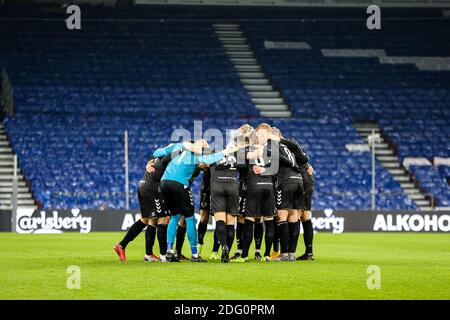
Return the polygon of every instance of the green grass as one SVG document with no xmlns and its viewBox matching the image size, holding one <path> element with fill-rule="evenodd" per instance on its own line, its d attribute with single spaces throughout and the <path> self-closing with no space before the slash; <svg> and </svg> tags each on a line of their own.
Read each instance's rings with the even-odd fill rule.
<svg viewBox="0 0 450 320">
<path fill-rule="evenodd" d="M 351 233 L 338 235 L 321 233 L 315 235 L 315 247 L 316 261 L 280 262 L 263 263 L 254 261 L 246 264 L 196 263 L 143 263 L 143 234 L 127 247 L 128 260 L 120 264 L 112 248 L 124 233 L 96 233 L 86 234 L 68 233 L 56 235 L 21 235 L 9 233 L 0 233 L 0 299 L 450 299 L 450 234 L 423 234 Z M 81 289 L 70 290 L 66 288 L 67 268 L 71 265 L 78 265 L 81 269 Z M 381 289 L 367 290 L 368 265 L 378 265 L 381 270 Z M 205 250 L 208 258 L 211 248 L 211 233 L 207 234 Z M 298 253 L 304 249 L 300 244 Z"/>
</svg>

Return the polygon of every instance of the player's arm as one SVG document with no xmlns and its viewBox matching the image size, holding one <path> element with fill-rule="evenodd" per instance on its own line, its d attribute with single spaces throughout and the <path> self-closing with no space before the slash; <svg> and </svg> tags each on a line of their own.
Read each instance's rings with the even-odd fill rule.
<svg viewBox="0 0 450 320">
<path fill-rule="evenodd" d="M 157 159 L 153 158 L 149 160 L 146 166 L 146 171 L 149 173 L 153 173 L 155 170 L 154 166 L 153 166 L 156 160 Z"/>
<path fill-rule="evenodd" d="M 200 146 L 196 144 L 189 142 L 184 142 L 183 145 L 184 149 L 190 151 L 195 154 L 201 155 L 203 151 L 203 148 Z"/>
<path fill-rule="evenodd" d="M 300 145 L 296 140 L 292 139 L 281 139 L 281 142 L 287 146 L 290 151 L 294 153 L 296 157 L 299 164 L 305 164 L 309 161 L 309 157 L 306 152 L 302 149 Z"/>
<path fill-rule="evenodd" d="M 174 152 L 183 148 L 183 143 L 178 143 L 174 144 L 170 144 L 167 146 L 163 148 L 158 148 L 153 154 L 154 157 L 158 157 L 158 158 L 166 156 L 171 154 Z"/>
<path fill-rule="evenodd" d="M 224 156 L 237 152 L 238 149 L 236 145 L 232 144 L 229 144 L 225 149 L 220 152 L 208 155 L 196 155 L 196 162 L 199 163 L 203 163 L 208 165 L 211 164 L 215 163 L 221 160 Z"/>
</svg>

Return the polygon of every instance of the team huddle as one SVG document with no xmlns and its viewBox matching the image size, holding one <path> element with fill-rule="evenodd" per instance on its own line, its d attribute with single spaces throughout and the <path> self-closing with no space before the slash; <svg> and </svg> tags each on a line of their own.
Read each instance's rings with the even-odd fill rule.
<svg viewBox="0 0 450 320">
<path fill-rule="evenodd" d="M 313 169 L 309 162 L 308 156 L 297 141 L 283 137 L 280 130 L 263 122 L 255 129 L 246 123 L 235 131 L 232 142 L 219 152 L 211 149 L 205 140 L 189 141 L 169 145 L 154 152 L 153 157 L 147 164 L 145 173 L 138 186 L 138 198 L 142 217 L 132 225 L 121 242 L 113 246 L 121 261 L 126 261 L 125 248 L 145 229 L 145 242 L 146 252 L 143 261 L 154 262 L 177 262 L 188 259 L 181 253 L 186 233 L 190 245 L 192 262 L 206 262 L 201 256 L 209 219 L 212 215 L 215 220 L 214 243 L 210 259 L 238 263 L 248 261 L 251 244 L 255 240 L 255 259 L 265 262 L 276 261 L 314 260 L 312 247 L 313 237 L 313 228 L 311 220 L 311 204 L 314 187 Z M 195 208 L 190 186 L 198 175 L 203 172 L 200 194 L 200 220 L 197 228 L 194 213 Z M 299 257 L 295 256 L 302 223 L 305 253 Z M 158 237 L 160 257 L 153 254 L 153 247 Z M 236 237 L 237 251 L 230 258 L 230 251 Z M 264 237 L 265 251 L 260 253 Z M 219 256 L 220 246 L 223 252 Z"/>
</svg>

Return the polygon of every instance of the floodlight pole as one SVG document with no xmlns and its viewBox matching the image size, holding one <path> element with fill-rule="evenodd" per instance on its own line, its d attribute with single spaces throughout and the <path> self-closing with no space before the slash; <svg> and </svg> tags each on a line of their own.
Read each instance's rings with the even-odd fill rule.
<svg viewBox="0 0 450 320">
<path fill-rule="evenodd" d="M 372 130 L 372 138 L 370 142 L 371 146 L 372 160 L 372 178 L 371 197 L 371 208 L 372 210 L 376 210 L 376 170 L 375 151 L 375 141 L 376 143 L 375 136 L 375 132 L 376 131 Z"/>
<path fill-rule="evenodd" d="M 11 218 L 11 230 L 12 232 L 16 232 L 17 209 L 18 193 L 18 183 L 17 170 L 18 166 L 17 161 L 17 155 L 14 155 L 14 163 L 12 187 L 11 204 L 12 211 Z"/>
<path fill-rule="evenodd" d="M 125 202 L 125 206 L 128 211 L 129 207 L 129 174 L 128 155 L 128 132 L 129 131 L 125 130 L 124 135 L 124 157 L 125 177 L 125 193 L 126 197 Z"/>
</svg>

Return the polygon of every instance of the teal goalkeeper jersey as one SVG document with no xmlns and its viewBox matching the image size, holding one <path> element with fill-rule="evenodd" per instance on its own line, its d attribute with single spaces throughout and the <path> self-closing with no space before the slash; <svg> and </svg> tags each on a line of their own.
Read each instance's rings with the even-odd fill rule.
<svg viewBox="0 0 450 320">
<path fill-rule="evenodd" d="M 187 150 L 183 150 L 179 154 L 172 159 L 168 165 L 161 179 L 161 181 L 167 180 L 176 181 L 187 187 L 189 186 L 189 181 L 195 169 L 200 163 L 211 164 L 219 161 L 225 156 L 222 152 L 206 155 L 198 155 Z M 183 143 L 178 143 L 176 144 L 171 144 L 164 148 L 160 148 L 155 151 L 153 155 L 155 157 L 162 157 L 170 154 L 183 148 Z"/>
</svg>

